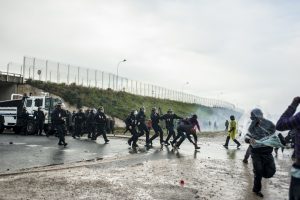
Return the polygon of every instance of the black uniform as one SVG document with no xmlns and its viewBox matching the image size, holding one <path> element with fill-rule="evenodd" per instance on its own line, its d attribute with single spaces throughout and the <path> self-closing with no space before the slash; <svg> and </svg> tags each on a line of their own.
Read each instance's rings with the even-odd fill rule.
<svg viewBox="0 0 300 200">
<path fill-rule="evenodd" d="M 56 130 L 57 130 L 59 139 L 59 145 L 65 145 L 66 147 L 67 143 L 65 141 L 65 122 L 63 118 L 65 117 L 65 111 L 60 108 L 55 108 L 51 115 L 53 125 Z"/>
<path fill-rule="evenodd" d="M 95 117 L 96 124 L 97 128 L 97 133 L 96 137 L 93 137 L 92 140 L 96 140 L 98 136 L 103 135 L 103 137 L 105 141 L 106 144 L 109 140 L 107 139 L 106 132 L 107 117 L 106 116 L 103 112 L 98 111 Z"/>
<path fill-rule="evenodd" d="M 75 129 L 72 136 L 73 136 L 74 139 L 76 136 L 79 137 L 82 135 L 83 127 L 84 123 L 86 118 L 84 113 L 82 112 L 78 112 L 72 117 L 74 117 L 75 127 Z"/>
<path fill-rule="evenodd" d="M 144 135 L 146 132 L 146 144 L 149 143 L 149 130 L 146 124 L 146 116 L 144 111 L 142 110 L 140 110 L 136 117 L 138 125 L 138 129 L 141 135 Z"/>
<path fill-rule="evenodd" d="M 42 135 L 42 132 L 44 128 L 45 116 L 44 112 L 41 110 L 36 111 L 34 112 L 34 116 L 33 116 L 36 121 L 38 128 L 38 135 Z"/>
<path fill-rule="evenodd" d="M 0 132 L 1 134 L 4 130 L 4 125 L 5 121 L 4 116 L 0 115 Z"/>
<path fill-rule="evenodd" d="M 152 127 L 155 132 L 155 134 L 150 138 L 149 143 L 151 144 L 153 140 L 159 136 L 160 136 L 160 142 L 162 145 L 163 141 L 163 133 L 162 129 L 159 125 L 160 115 L 158 113 L 152 112 L 151 116 L 152 126 Z"/>
<path fill-rule="evenodd" d="M 174 126 L 175 128 L 174 123 L 174 119 L 181 119 L 183 118 L 178 116 L 175 114 L 171 114 L 169 113 L 164 115 L 160 118 L 164 120 L 165 120 L 166 126 L 167 132 L 168 130 L 168 135 L 165 141 L 166 144 L 168 144 L 168 142 L 172 135 L 173 139 L 174 139 L 176 135 L 175 136 Z"/>
<path fill-rule="evenodd" d="M 23 109 L 21 113 L 18 115 L 17 120 L 18 118 L 17 124 L 20 128 L 20 132 L 26 135 L 27 135 L 27 126 L 29 119 L 29 115 L 25 109 Z"/>
<path fill-rule="evenodd" d="M 130 147 L 132 143 L 132 147 L 137 147 L 136 141 L 137 143 L 138 138 L 140 135 L 137 131 L 136 129 L 137 125 L 137 120 L 136 116 L 132 113 L 126 118 L 125 122 L 126 124 L 126 129 L 129 130 L 132 136 L 128 141 L 128 145 L 129 143 Z"/>
<path fill-rule="evenodd" d="M 88 138 L 95 138 L 96 136 L 96 124 L 95 117 L 96 115 L 93 110 L 91 110 L 87 118 L 88 134 Z"/>
</svg>

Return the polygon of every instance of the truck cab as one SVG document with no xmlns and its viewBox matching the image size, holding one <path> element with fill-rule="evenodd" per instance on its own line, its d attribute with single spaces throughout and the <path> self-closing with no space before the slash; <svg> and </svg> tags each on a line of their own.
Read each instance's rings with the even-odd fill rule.
<svg viewBox="0 0 300 200">
<path fill-rule="evenodd" d="M 49 94 L 47 93 L 42 93 L 42 95 L 38 96 L 30 96 L 24 97 L 23 95 L 17 94 L 12 94 L 11 96 L 11 100 L 0 102 L 0 113 L 4 118 L 4 128 L 13 128 L 14 130 L 18 130 L 18 115 L 21 111 L 21 109 L 25 107 L 29 115 L 29 117 L 33 119 L 34 112 L 38 110 L 39 106 L 44 113 L 45 115 L 45 133 L 48 129 L 49 131 L 49 126 L 51 123 L 51 113 L 54 109 L 55 105 L 59 103 L 63 103 L 62 99 L 49 96 Z M 28 130 L 32 131 L 33 130 L 34 122 L 30 122 L 29 124 L 28 122 Z"/>
</svg>

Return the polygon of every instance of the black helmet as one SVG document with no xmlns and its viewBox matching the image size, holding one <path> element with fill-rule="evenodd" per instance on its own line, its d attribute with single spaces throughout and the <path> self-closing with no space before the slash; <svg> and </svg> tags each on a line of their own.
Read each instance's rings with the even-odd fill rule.
<svg viewBox="0 0 300 200">
<path fill-rule="evenodd" d="M 192 119 L 197 119 L 198 118 L 196 114 L 193 114 L 192 117 Z"/>
<path fill-rule="evenodd" d="M 168 109 L 167 113 L 172 114 L 173 112 L 174 111 L 170 108 L 171 109 Z"/>
<path fill-rule="evenodd" d="M 231 115 L 230 118 L 231 120 L 235 120 L 235 119 L 234 115 Z"/>
</svg>

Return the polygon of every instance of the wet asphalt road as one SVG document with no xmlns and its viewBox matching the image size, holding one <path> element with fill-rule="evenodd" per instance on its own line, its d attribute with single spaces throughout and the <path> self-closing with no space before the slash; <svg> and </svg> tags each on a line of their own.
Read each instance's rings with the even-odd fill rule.
<svg viewBox="0 0 300 200">
<path fill-rule="evenodd" d="M 96 141 L 92 141 L 85 137 L 77 139 L 67 136 L 66 139 L 68 147 L 57 146 L 58 139 L 52 136 L 48 138 L 44 136 L 28 136 L 10 135 L 0 134 L 0 173 L 8 172 L 35 167 L 60 164 L 77 162 L 95 159 L 104 159 L 108 157 L 116 157 L 129 156 L 136 153 L 128 147 L 126 138 L 113 137 L 109 137 L 110 143 L 105 145 L 103 138 L 99 137 Z M 147 151 L 143 148 L 144 142 L 139 140 L 139 144 L 141 148 L 137 153 L 147 157 L 148 160 L 163 159 L 175 159 L 179 157 L 189 157 L 195 159 L 212 159 L 231 160 L 232 164 L 241 163 L 248 145 L 244 143 L 240 149 L 236 149 L 236 145 L 229 146 L 229 149 L 224 149 L 222 145 L 225 138 L 221 137 L 210 138 L 208 137 L 200 138 L 199 143 L 201 147 L 200 151 L 195 152 L 193 145 L 186 140 L 182 145 L 180 150 L 176 153 L 172 152 L 172 147 L 163 147 L 162 151 L 157 139 L 153 145 L 155 147 Z M 291 150 L 286 150 L 283 154 L 280 152 L 279 157 L 275 159 L 278 167 L 283 168 L 283 171 L 288 172 L 292 162 L 290 158 L 291 156 Z"/>
</svg>

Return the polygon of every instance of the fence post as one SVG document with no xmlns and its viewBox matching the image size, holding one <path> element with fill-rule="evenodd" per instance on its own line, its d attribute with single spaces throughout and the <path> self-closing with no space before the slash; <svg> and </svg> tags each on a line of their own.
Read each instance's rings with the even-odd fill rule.
<svg viewBox="0 0 300 200">
<path fill-rule="evenodd" d="M 89 78 L 89 69 L 87 69 L 87 87 L 90 87 Z"/>
<path fill-rule="evenodd" d="M 57 65 L 57 83 L 59 83 L 59 62 Z"/>
<path fill-rule="evenodd" d="M 70 69 L 70 65 L 68 65 L 67 79 L 67 83 L 69 86 L 69 77 Z"/>
<path fill-rule="evenodd" d="M 35 63 L 36 59 L 34 57 L 33 61 L 33 65 L 32 78 L 33 76 L 32 80 L 34 80 L 35 72 Z"/>
<path fill-rule="evenodd" d="M 95 70 L 95 87 L 97 87 L 97 70 Z"/>
<path fill-rule="evenodd" d="M 11 63 L 8 63 L 7 66 L 7 73 L 6 80 L 8 83 L 9 79 L 8 81 L 9 77 L 9 64 Z"/>
<path fill-rule="evenodd" d="M 25 76 L 26 68 L 25 70 L 26 62 L 26 58 L 24 55 L 23 60 L 23 84 L 25 81 Z"/>
<path fill-rule="evenodd" d="M 77 80 L 77 84 L 79 85 L 80 81 L 79 77 L 80 69 L 78 66 Z"/>
<path fill-rule="evenodd" d="M 48 60 L 46 60 L 46 72 L 45 79 L 47 80 L 45 80 L 47 83 L 48 75 Z"/>
</svg>

